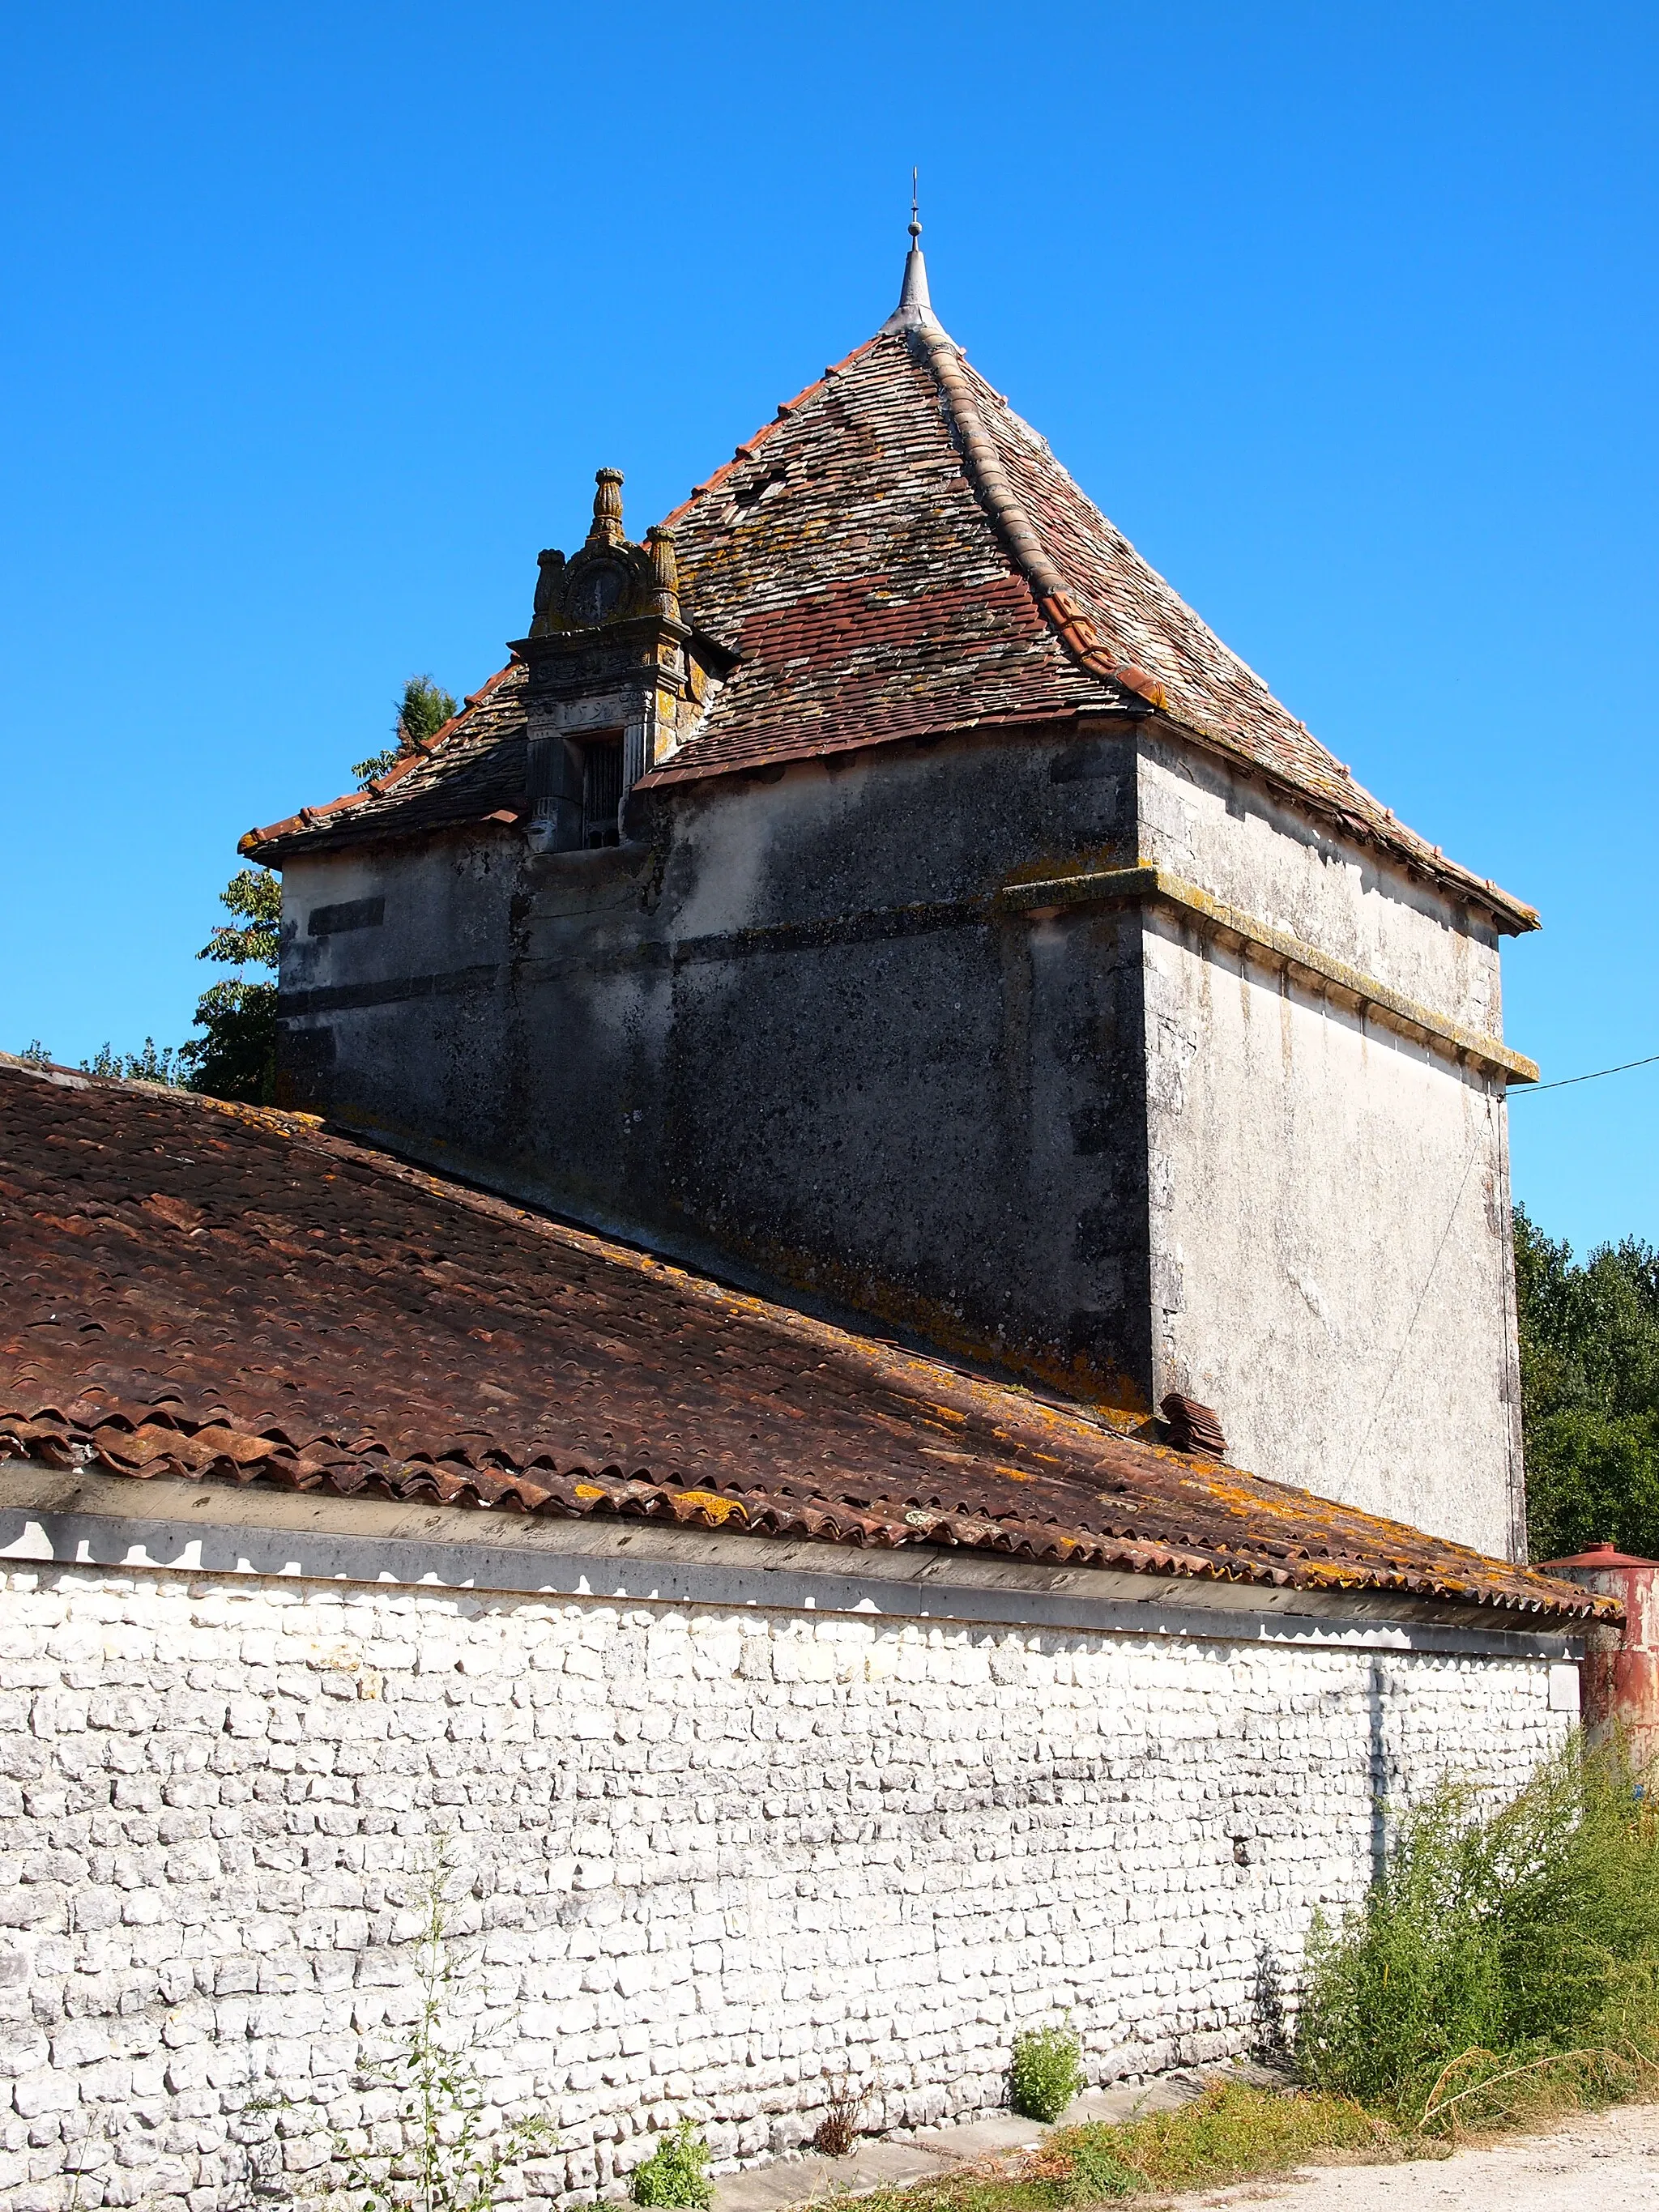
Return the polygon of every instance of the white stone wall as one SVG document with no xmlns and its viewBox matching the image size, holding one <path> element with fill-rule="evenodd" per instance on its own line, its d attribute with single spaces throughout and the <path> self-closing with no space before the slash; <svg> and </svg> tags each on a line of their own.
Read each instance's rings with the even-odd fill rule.
<svg viewBox="0 0 1659 2212">
<path fill-rule="evenodd" d="M 1321 820 L 1282 804 L 1212 756 L 1149 737 L 1143 741 L 1138 767 L 1140 856 L 1194 881 L 1218 898 L 1463 1024 L 1501 1039 L 1503 1034 L 1499 942 L 1489 922 L 1476 921 L 1446 896 L 1371 849 L 1348 843 Z"/>
<path fill-rule="evenodd" d="M 502 2111 L 550 2112 L 562 2147 L 527 2172 L 529 2194 L 566 2203 L 618 2189 L 657 2129 L 689 2112 L 727 2159 L 785 2148 L 811 2136 L 833 2074 L 881 2085 L 876 2120 L 902 2127 L 996 2106 L 1012 2031 L 1073 2011 L 1096 2080 L 1236 2052 L 1252 2042 L 1262 1961 L 1293 1967 L 1313 1910 L 1355 1899 L 1379 1843 L 1377 1790 L 1400 1802 L 1447 1766 L 1512 1786 L 1563 1735 L 1562 1671 L 1547 1662 L 1027 1629 L 104 1568 L 49 1566 L 11 1575 L 2 1602 L 0 2054 L 8 2097 L 0 2203 L 17 2212 L 127 2203 L 207 2212 L 237 2203 L 254 2172 L 307 2191 L 326 2182 L 330 2128 L 356 2129 L 388 2155 L 398 2139 L 389 2102 L 357 2069 L 391 2047 L 411 2007 L 415 1877 L 447 1834 L 458 1869 L 453 1919 L 472 2052 Z"/>
</svg>

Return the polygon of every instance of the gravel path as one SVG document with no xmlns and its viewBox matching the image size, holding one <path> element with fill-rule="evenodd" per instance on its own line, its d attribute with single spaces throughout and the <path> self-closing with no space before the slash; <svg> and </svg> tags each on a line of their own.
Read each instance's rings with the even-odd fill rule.
<svg viewBox="0 0 1659 2212">
<path fill-rule="evenodd" d="M 1384 2166 L 1313 2168 L 1290 2182 L 1249 2185 L 1177 2201 L 1187 2207 L 1240 2205 L 1283 2207 L 1285 2212 L 1659 2212 L 1659 2105 L 1634 2105 L 1571 2119 L 1548 2135 L 1510 2138 L 1490 2148 L 1463 2150 L 1445 2160 Z"/>
</svg>

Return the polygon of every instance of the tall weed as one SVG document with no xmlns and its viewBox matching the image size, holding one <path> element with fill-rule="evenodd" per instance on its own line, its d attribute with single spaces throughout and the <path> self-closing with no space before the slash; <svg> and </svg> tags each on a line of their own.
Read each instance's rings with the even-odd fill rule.
<svg viewBox="0 0 1659 2212">
<path fill-rule="evenodd" d="M 1498 2079 L 1516 2085 L 1508 2098 L 1541 2094 L 1550 2059 L 1577 2070 L 1580 2088 L 1614 2090 L 1622 2069 L 1650 2066 L 1659 2031 L 1659 1821 L 1620 1750 L 1583 1753 L 1576 1741 L 1540 1767 L 1518 1796 L 1486 1813 L 1466 1788 L 1447 1783 L 1406 1820 L 1391 1859 L 1362 1906 L 1334 1933 L 1316 1929 L 1298 2028 L 1297 2057 L 1305 2079 L 1423 2126 L 1457 2106 L 1466 2118 L 1506 2109 Z"/>
<path fill-rule="evenodd" d="M 330 2127 L 331 2169 L 294 2185 L 269 2173 L 254 2184 L 254 2194 L 284 2201 L 292 2212 L 303 2205 L 331 2201 L 345 2212 L 495 2212 L 503 2199 L 524 2194 L 523 2164 L 551 2153 L 558 2142 L 550 2118 L 537 2112 L 512 2121 L 493 2105 L 471 2055 L 467 2023 L 457 2004 L 462 1982 L 449 1943 L 447 1889 L 454 1870 L 447 1836 L 441 1836 L 434 1859 L 416 1875 L 422 1925 L 414 1964 L 418 2008 L 398 2033 L 390 2056 L 362 2067 L 361 2087 L 390 2092 L 402 2148 L 388 2149 L 379 2129 Z M 246 2108 L 250 2118 L 291 2112 L 293 2101 L 281 2094 L 252 2100 Z M 343 2186 L 329 2187 L 329 2172 L 344 2170 Z"/>
</svg>

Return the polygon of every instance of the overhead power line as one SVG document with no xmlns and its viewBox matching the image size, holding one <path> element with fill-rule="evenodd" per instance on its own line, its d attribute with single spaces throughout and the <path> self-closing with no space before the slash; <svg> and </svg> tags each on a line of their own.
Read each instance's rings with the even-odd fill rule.
<svg viewBox="0 0 1659 2212">
<path fill-rule="evenodd" d="M 1659 1052 L 1632 1061 L 1568 1079 L 1561 1079 L 1551 1083 L 1526 1086 L 1510 1093 L 1511 1099 L 1522 1097 L 1539 1092 L 1577 1085 L 1613 1074 L 1659 1062 Z"/>
</svg>

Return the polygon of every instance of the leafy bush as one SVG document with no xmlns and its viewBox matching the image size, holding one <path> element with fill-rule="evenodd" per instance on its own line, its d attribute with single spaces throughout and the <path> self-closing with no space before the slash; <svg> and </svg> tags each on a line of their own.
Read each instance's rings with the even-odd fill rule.
<svg viewBox="0 0 1659 2212">
<path fill-rule="evenodd" d="M 179 1054 L 191 1087 L 213 1097 L 258 1105 L 270 1103 L 275 1097 L 277 987 L 274 983 L 233 979 L 213 985 L 198 999 L 195 1019 L 206 1036 L 187 1040 Z"/>
<path fill-rule="evenodd" d="M 1571 2063 L 1610 2091 L 1659 2030 L 1659 1823 L 1617 1750 L 1582 1755 L 1576 1741 L 1543 1765 L 1510 1802 L 1484 1815 L 1465 1789 L 1446 1784 L 1406 1820 L 1390 1862 L 1363 1905 L 1335 1935 L 1316 1930 L 1298 2032 L 1298 2060 L 1308 2081 L 1389 2110 L 1412 2126 L 1442 2121 L 1455 2103 L 1465 2118 L 1503 2116 L 1506 2100 L 1481 2086 L 1536 2076 L 1541 2063 L 1577 2053 Z"/>
<path fill-rule="evenodd" d="M 1570 1246 L 1546 1237 L 1517 1206 L 1514 1231 L 1530 1557 L 1536 1560 L 1565 1556 L 1601 1540 L 1638 1554 L 1659 1556 L 1659 1251 L 1633 1237 L 1595 1249 L 1583 1264 L 1574 1261 Z"/>
<path fill-rule="evenodd" d="M 635 2169 L 629 2183 L 634 2203 L 643 2207 L 680 2208 L 707 2208 L 713 2201 L 713 2187 L 707 2171 L 712 2155 L 708 2148 L 688 2119 L 664 2137 L 654 2153 Z"/>
<path fill-rule="evenodd" d="M 273 982 L 239 975 L 209 988 L 198 1000 L 194 1021 L 206 1035 L 188 1040 L 180 1049 L 179 1061 L 191 1088 L 225 1100 L 269 1105 L 275 1096 L 277 986 Z M 237 921 L 216 927 L 197 957 L 245 970 L 248 966 L 275 969 L 280 951 L 281 880 L 264 866 L 238 871 L 220 895 L 221 902 Z"/>
<path fill-rule="evenodd" d="M 1014 2038 L 1009 2075 L 1010 2101 L 1014 2110 L 1025 2117 L 1049 2124 L 1057 2119 L 1084 2085 L 1080 2042 L 1067 2021 L 1067 2025 L 1021 2032 Z"/>
<path fill-rule="evenodd" d="M 1533 1416 L 1527 1423 L 1526 1453 L 1528 1549 L 1534 1560 L 1570 1556 L 1598 1541 L 1609 1541 L 1638 1557 L 1659 1557 L 1659 1408 L 1616 1415 L 1595 1407 L 1574 1407 Z"/>
</svg>

